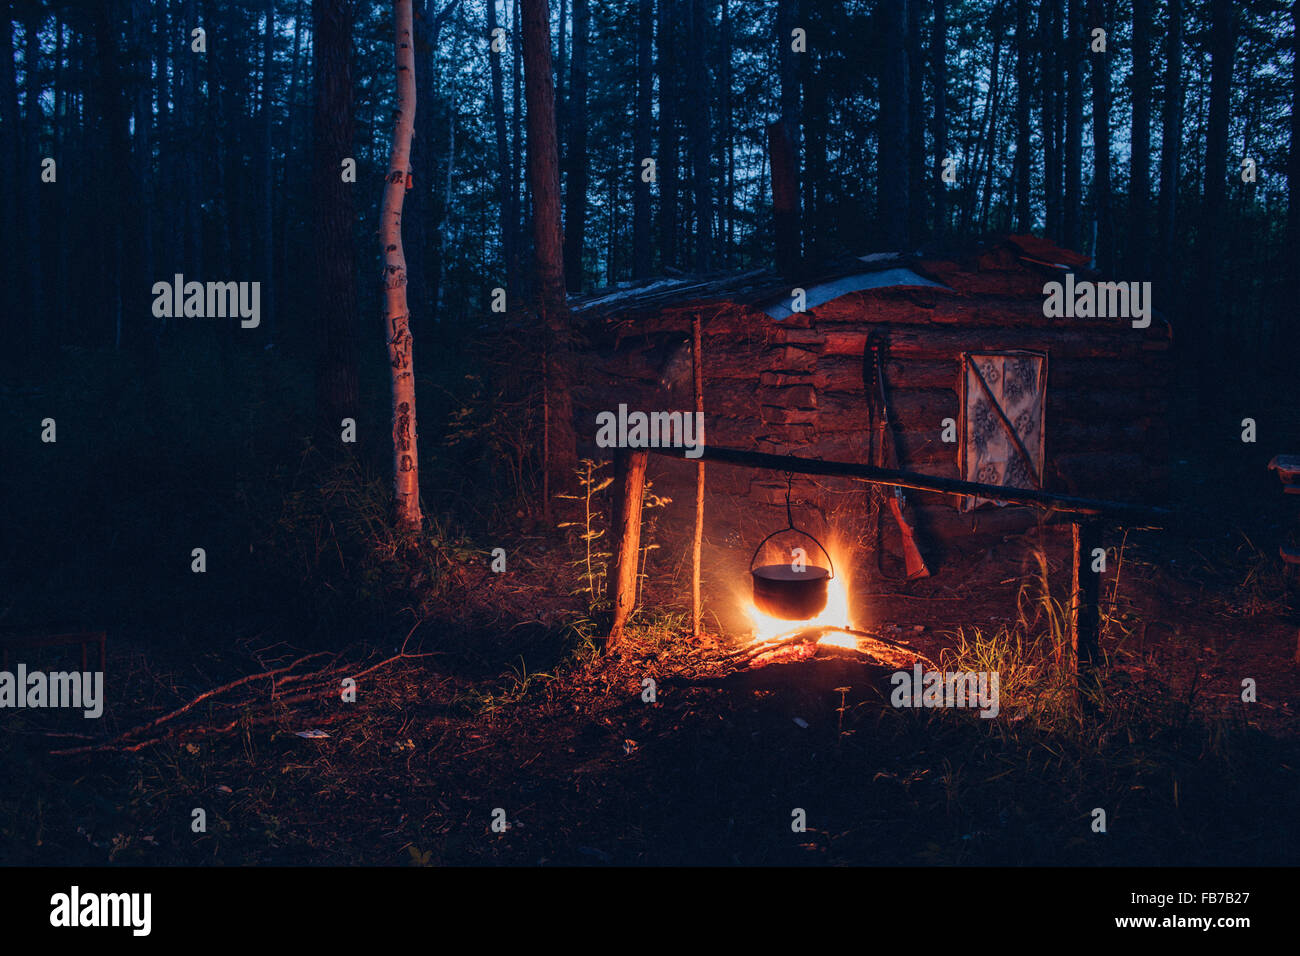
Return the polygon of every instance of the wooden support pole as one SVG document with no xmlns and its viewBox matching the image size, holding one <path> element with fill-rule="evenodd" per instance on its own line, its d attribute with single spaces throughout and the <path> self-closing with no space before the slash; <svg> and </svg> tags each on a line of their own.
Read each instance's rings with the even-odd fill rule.
<svg viewBox="0 0 1300 956">
<path fill-rule="evenodd" d="M 1076 672 L 1076 687 L 1081 691 L 1091 682 L 1095 666 L 1100 656 L 1099 640 L 1100 632 L 1100 575 L 1092 570 L 1092 554 L 1100 539 L 1099 528 L 1095 522 L 1074 522 L 1072 526 L 1073 559 L 1072 566 L 1070 625 Z"/>
<path fill-rule="evenodd" d="M 702 450 L 702 459 L 721 463 L 797 474 L 852 477 L 887 486 L 952 495 L 972 495 L 1079 515 L 1101 515 L 1153 525 L 1169 525 L 1174 512 L 1166 508 L 1100 500 L 1053 492 L 1008 487 L 928 475 L 858 463 L 806 458 L 706 445 Z M 685 459 L 684 450 L 673 448 L 649 448 L 650 453 Z"/>
<path fill-rule="evenodd" d="M 692 606 L 693 636 L 699 639 L 701 632 L 702 609 L 701 594 L 701 572 L 702 538 L 704 515 L 705 463 L 702 459 L 696 462 L 696 509 L 693 548 Z M 693 339 L 692 355 L 693 359 L 694 407 L 697 423 L 697 442 L 704 444 L 703 423 L 703 390 L 701 336 L 701 320 L 697 311 L 692 319 Z"/>
<path fill-rule="evenodd" d="M 609 583 L 613 620 L 607 643 L 612 650 L 622 638 L 624 627 L 635 606 L 637 590 L 637 573 L 640 548 L 641 518 L 646 469 L 648 456 L 645 450 L 618 449 L 615 458 L 615 503 L 613 527 L 616 541 L 612 573 L 609 578 Z"/>
</svg>

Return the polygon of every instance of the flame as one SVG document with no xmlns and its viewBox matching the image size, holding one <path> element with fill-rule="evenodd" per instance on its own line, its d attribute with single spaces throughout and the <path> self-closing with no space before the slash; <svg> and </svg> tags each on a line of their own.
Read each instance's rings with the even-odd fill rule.
<svg viewBox="0 0 1300 956">
<path fill-rule="evenodd" d="M 818 615 L 805 621 L 786 620 L 765 614 L 755 606 L 749 593 L 742 600 L 742 604 L 750 620 L 753 630 L 752 643 L 761 643 L 811 627 L 854 628 L 849 601 L 849 583 L 847 575 L 849 564 L 847 551 L 832 540 L 825 545 L 834 564 L 835 576 L 828 583 L 827 605 Z M 818 644 L 853 648 L 857 647 L 857 637 L 843 632 L 823 634 L 819 639 Z"/>
</svg>

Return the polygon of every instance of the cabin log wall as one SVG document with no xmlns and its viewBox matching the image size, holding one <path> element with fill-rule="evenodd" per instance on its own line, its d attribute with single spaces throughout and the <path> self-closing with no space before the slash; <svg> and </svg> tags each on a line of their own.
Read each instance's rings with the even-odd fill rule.
<svg viewBox="0 0 1300 956">
<path fill-rule="evenodd" d="M 863 353 L 870 335 L 883 333 L 888 344 L 885 372 L 901 469 L 958 479 L 958 444 L 940 440 L 945 417 L 960 422 L 961 352 L 1036 351 L 1048 353 L 1044 487 L 1074 494 L 1139 502 L 1160 500 L 1168 475 L 1167 406 L 1170 375 L 1169 330 L 1163 323 L 1135 330 L 1128 321 L 1043 318 L 1040 296 L 966 295 L 942 289 L 914 287 L 853 292 L 815 309 L 777 321 L 756 310 L 732 304 L 702 306 L 705 426 L 709 444 L 761 451 L 866 463 L 870 445 L 870 414 L 863 382 Z M 630 409 L 690 411 L 691 393 L 665 375 L 688 340 L 692 309 L 674 307 L 616 326 L 612 340 L 597 350 L 591 377 L 577 403 L 589 420 L 579 423 L 579 435 L 594 435 L 593 414 L 626 401 Z M 778 527 L 784 520 L 785 476 L 720 465 L 709 470 L 706 549 L 732 549 L 762 528 Z M 1009 533 L 1037 523 L 1032 509 L 987 507 L 963 514 L 952 496 L 909 492 L 923 544 L 960 546 L 973 535 Z M 793 495 L 798 522 L 823 530 L 867 509 L 866 485 L 859 481 L 795 479 Z M 661 526 L 688 529 L 694 466 L 656 457 L 649 469 L 656 491 L 675 498 Z"/>
</svg>

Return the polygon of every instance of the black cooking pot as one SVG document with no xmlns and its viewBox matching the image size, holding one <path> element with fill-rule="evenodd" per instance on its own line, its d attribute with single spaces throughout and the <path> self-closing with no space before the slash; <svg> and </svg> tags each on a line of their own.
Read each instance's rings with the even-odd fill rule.
<svg viewBox="0 0 1300 956">
<path fill-rule="evenodd" d="M 784 620 L 807 620 L 816 616 L 826 607 L 828 600 L 828 584 L 834 575 L 833 563 L 828 553 L 818 540 L 808 533 L 789 527 L 769 535 L 760 542 L 751 558 L 750 571 L 752 579 L 754 605 L 764 614 Z M 796 570 L 792 563 L 772 564 L 754 567 L 753 562 L 765 543 L 773 537 L 789 531 L 811 539 L 827 558 L 829 568 L 808 564 L 801 570 Z"/>
</svg>

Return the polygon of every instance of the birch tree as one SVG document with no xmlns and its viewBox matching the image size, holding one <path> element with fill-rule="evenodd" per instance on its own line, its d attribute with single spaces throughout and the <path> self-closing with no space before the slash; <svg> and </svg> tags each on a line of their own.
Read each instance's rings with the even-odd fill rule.
<svg viewBox="0 0 1300 956">
<path fill-rule="evenodd" d="M 418 530 L 421 524 L 412 341 L 407 294 L 406 263 L 401 234 L 403 201 L 411 173 L 409 159 L 416 105 L 412 35 L 412 0 L 394 0 L 397 83 L 398 96 L 388 174 L 386 178 L 381 211 L 380 232 L 384 264 L 385 314 L 392 392 L 392 432 L 394 452 L 394 507 L 396 524 L 402 530 Z"/>
</svg>

